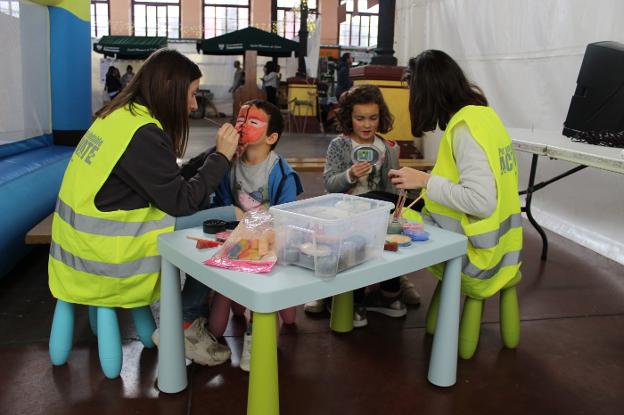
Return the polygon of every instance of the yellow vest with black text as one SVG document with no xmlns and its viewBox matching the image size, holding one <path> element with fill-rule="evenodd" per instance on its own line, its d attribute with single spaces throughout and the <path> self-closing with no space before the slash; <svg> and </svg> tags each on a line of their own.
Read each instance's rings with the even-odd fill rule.
<svg viewBox="0 0 624 415">
<path fill-rule="evenodd" d="M 107 179 L 138 129 L 147 124 L 155 124 L 162 129 L 161 124 L 151 116 L 146 108 L 135 103 L 132 114 L 127 106 L 118 109 L 103 119 L 97 118 L 82 138 L 71 158 L 63 179 L 54 215 L 48 268 L 50 289 L 54 297 L 67 302 L 96 306 L 131 308 L 147 305 L 159 299 L 160 271 L 161 259 L 157 251 L 157 235 L 173 230 L 175 219 L 153 206 L 133 210 L 99 211 L 95 205 L 95 197 Z"/>
<path fill-rule="evenodd" d="M 428 216 L 442 228 L 466 235 L 468 239 L 468 249 L 462 263 L 462 292 L 467 296 L 478 299 L 484 299 L 493 295 L 515 278 L 521 265 L 520 256 L 522 245 L 522 226 L 520 201 L 518 193 L 518 176 L 517 163 L 511 140 L 498 116 L 490 107 L 472 106 L 465 106 L 453 116 L 448 124 L 439 148 L 437 160 L 431 174 L 444 177 L 454 183 L 459 183 L 460 175 L 453 156 L 453 129 L 460 123 L 465 123 L 475 140 L 485 152 L 496 183 L 497 197 L 496 209 L 489 217 L 481 219 L 475 218 L 435 202 L 424 195 L 425 207 L 422 212 Z M 439 278 L 443 277 L 444 263 L 429 269 Z"/>
</svg>

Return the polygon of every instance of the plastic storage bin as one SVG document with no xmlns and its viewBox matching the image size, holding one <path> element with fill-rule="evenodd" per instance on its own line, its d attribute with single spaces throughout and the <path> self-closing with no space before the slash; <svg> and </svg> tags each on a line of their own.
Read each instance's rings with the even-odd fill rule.
<svg viewBox="0 0 624 415">
<path fill-rule="evenodd" d="M 343 194 L 328 194 L 322 196 L 270 207 L 274 220 L 276 235 L 276 246 L 279 263 L 285 265 L 298 265 L 315 271 L 315 275 L 322 278 L 332 278 L 339 272 L 371 259 L 381 257 L 387 228 L 389 213 L 393 207 L 392 203 Z"/>
</svg>

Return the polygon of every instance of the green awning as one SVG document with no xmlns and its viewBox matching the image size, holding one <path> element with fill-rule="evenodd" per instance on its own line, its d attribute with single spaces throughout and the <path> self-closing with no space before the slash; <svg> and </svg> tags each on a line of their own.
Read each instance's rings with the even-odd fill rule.
<svg viewBox="0 0 624 415">
<path fill-rule="evenodd" d="M 297 52 L 299 47 L 298 43 L 269 32 L 264 31 L 253 27 L 249 27 L 222 35 L 210 39 L 198 40 L 197 45 L 197 50 L 209 55 L 242 55 L 247 50 L 256 50 L 260 56 L 281 57 L 290 57 L 292 52 Z"/>
<path fill-rule="evenodd" d="M 93 50 L 98 53 L 104 54 L 105 56 L 114 57 L 118 59 L 146 59 L 150 54 L 156 50 L 167 46 L 167 37 L 148 37 L 126 36 L 103 36 L 98 42 L 93 45 Z"/>
</svg>

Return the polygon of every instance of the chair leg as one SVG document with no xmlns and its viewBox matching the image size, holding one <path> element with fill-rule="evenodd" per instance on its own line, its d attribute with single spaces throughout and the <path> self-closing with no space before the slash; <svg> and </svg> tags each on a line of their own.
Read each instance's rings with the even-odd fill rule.
<svg viewBox="0 0 624 415">
<path fill-rule="evenodd" d="M 153 348 L 155 345 L 150 337 L 156 329 L 156 325 L 151 311 L 149 306 L 142 306 L 144 307 L 131 308 L 131 312 L 137 334 L 144 347 L 149 348 Z"/>
<path fill-rule="evenodd" d="M 516 288 L 514 287 L 503 289 L 500 294 L 500 330 L 502 339 L 505 347 L 512 349 L 516 348 L 518 346 L 520 337 L 520 328 L 519 309 Z"/>
<path fill-rule="evenodd" d="M 120 374 L 122 363 L 122 351 L 120 334 L 118 321 L 115 309 L 104 307 L 98 307 L 97 312 L 98 344 L 98 348 L 101 367 L 106 377 L 110 379 L 117 378 Z"/>
<path fill-rule="evenodd" d="M 333 331 L 341 333 L 349 332 L 353 330 L 353 290 L 334 296 L 332 300 L 332 307 L 330 319 L 330 327 Z"/>
<path fill-rule="evenodd" d="M 432 296 L 426 317 L 426 332 L 431 335 L 435 333 L 438 311 L 440 299 L 440 292 L 441 282 L 438 283 Z"/>
<path fill-rule="evenodd" d="M 89 322 L 92 333 L 96 336 L 97 336 L 97 307 L 93 306 L 89 306 L 88 308 Z"/>
<path fill-rule="evenodd" d="M 474 354 L 478 345 L 479 339 L 481 319 L 483 308 L 483 300 L 479 300 L 468 297 L 466 297 L 464 304 L 462 316 L 460 324 L 459 341 L 459 356 L 463 359 L 470 359 Z"/>
<path fill-rule="evenodd" d="M 62 365 L 67 362 L 72 346 L 73 339 L 74 317 L 74 305 L 70 303 L 61 300 L 57 300 L 54 313 L 49 341 L 49 354 L 53 365 Z"/>
</svg>

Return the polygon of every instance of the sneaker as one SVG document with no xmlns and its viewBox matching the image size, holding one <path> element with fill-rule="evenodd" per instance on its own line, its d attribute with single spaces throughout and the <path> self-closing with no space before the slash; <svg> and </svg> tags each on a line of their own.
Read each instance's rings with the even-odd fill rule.
<svg viewBox="0 0 624 415">
<path fill-rule="evenodd" d="M 354 304 L 353 313 L 353 328 L 359 328 L 367 326 L 368 323 L 366 315 L 366 308 L 362 305 Z M 332 302 L 330 298 L 329 301 L 325 301 L 325 307 L 330 315 L 332 311 Z"/>
<path fill-rule="evenodd" d="M 246 372 L 250 372 L 250 365 L 252 341 L 252 335 L 245 333 L 243 341 L 243 347 L 242 351 L 239 365 L 240 369 Z"/>
<path fill-rule="evenodd" d="M 412 305 L 419 305 L 421 300 L 420 295 L 416 289 L 414 284 L 405 276 L 400 276 L 400 282 L 402 295 L 402 299 L 405 304 Z"/>
<path fill-rule="evenodd" d="M 322 313 L 325 309 L 325 303 L 323 299 L 318 299 L 320 300 L 314 300 L 305 304 L 304 307 L 304 311 L 307 313 L 315 314 Z"/>
<path fill-rule="evenodd" d="M 218 342 L 216 338 L 210 333 L 206 327 L 206 319 L 202 317 L 195 320 L 191 326 L 184 330 L 184 336 L 185 354 L 187 358 L 200 365 L 213 366 L 221 364 L 227 361 L 230 357 L 231 353 L 228 347 Z M 157 347 L 159 344 L 159 329 L 156 329 L 152 335 L 152 339 Z"/>
<path fill-rule="evenodd" d="M 353 327 L 358 328 L 365 327 L 368 323 L 366 313 L 366 307 L 357 305 L 354 306 L 353 319 Z"/>
<path fill-rule="evenodd" d="M 397 318 L 405 316 L 407 313 L 407 308 L 401 299 L 401 295 L 400 293 L 392 297 L 384 297 L 380 290 L 371 293 L 366 296 L 366 310 L 383 314 L 387 316 Z"/>
</svg>

